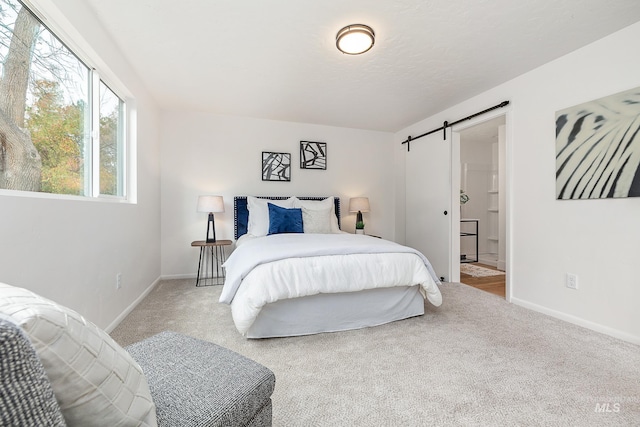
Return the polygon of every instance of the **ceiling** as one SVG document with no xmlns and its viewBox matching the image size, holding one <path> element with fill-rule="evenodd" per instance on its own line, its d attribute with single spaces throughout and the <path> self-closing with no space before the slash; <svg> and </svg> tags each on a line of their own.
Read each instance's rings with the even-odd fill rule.
<svg viewBox="0 0 640 427">
<path fill-rule="evenodd" d="M 150 92 L 163 109 L 205 111 L 222 114 L 394 132 L 640 20 L 640 0 L 628 0 L 342 0 L 311 1 L 289 0 L 258 1 L 204 0 L 87 0 L 124 55 L 144 80 Z M 360 22 L 372 27 L 376 34 L 375 47 L 361 56 L 344 55 L 335 48 L 335 36 L 340 27 Z"/>
</svg>

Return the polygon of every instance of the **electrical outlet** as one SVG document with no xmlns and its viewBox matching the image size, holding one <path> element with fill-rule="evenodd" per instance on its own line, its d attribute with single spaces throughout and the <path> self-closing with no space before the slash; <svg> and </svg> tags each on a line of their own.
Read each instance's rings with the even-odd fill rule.
<svg viewBox="0 0 640 427">
<path fill-rule="evenodd" d="M 116 289 L 121 289 L 122 285 L 122 277 L 121 273 L 117 273 L 116 278 Z"/>
<path fill-rule="evenodd" d="M 567 273 L 566 276 L 566 287 L 577 290 L 578 288 L 578 279 L 577 275 L 569 273 Z"/>
</svg>

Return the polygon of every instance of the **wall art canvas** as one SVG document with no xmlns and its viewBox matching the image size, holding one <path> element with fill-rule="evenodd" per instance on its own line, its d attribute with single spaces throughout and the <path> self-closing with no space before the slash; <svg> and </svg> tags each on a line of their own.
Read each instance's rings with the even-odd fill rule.
<svg viewBox="0 0 640 427">
<path fill-rule="evenodd" d="M 556 199 L 590 199 L 640 197 L 640 87 L 578 105 L 556 112 Z"/>
<path fill-rule="evenodd" d="M 262 152 L 262 181 L 291 181 L 291 153 Z"/>
<path fill-rule="evenodd" d="M 300 169 L 313 169 L 326 170 L 327 164 L 327 144 L 323 142 L 300 141 Z"/>
</svg>

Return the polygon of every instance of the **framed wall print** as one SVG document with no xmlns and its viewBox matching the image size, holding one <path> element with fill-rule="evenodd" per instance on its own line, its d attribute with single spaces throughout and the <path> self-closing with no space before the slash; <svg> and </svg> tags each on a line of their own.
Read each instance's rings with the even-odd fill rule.
<svg viewBox="0 0 640 427">
<path fill-rule="evenodd" d="M 262 152 L 262 181 L 291 181 L 291 153 Z"/>
<path fill-rule="evenodd" d="M 327 144 L 323 142 L 300 141 L 300 169 L 309 169 L 326 170 L 327 164 Z"/>
</svg>

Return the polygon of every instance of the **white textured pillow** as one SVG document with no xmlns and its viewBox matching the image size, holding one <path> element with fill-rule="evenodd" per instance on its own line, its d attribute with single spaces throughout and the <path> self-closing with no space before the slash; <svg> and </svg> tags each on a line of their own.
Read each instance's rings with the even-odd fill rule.
<svg viewBox="0 0 640 427">
<path fill-rule="evenodd" d="M 319 201 L 311 200 L 301 200 L 295 197 L 294 198 L 294 208 L 306 208 L 310 210 L 321 210 L 329 208 L 330 209 L 330 213 L 331 233 L 341 233 L 338 223 L 337 216 L 333 213 L 335 212 L 334 197 L 329 197 L 325 199 Z"/>
<path fill-rule="evenodd" d="M 302 211 L 303 227 L 304 233 L 328 234 L 332 233 L 330 217 L 331 213 L 331 208 L 327 209 L 312 210 L 302 206 Z"/>
<path fill-rule="evenodd" d="M 293 208 L 295 198 L 291 197 L 285 200 L 278 200 L 262 199 L 248 195 L 247 200 L 247 206 L 249 214 L 247 233 L 258 237 L 267 235 L 269 230 L 269 217 L 268 202 L 284 208 Z"/>
<path fill-rule="evenodd" d="M 68 426 L 110 425 L 129 426 L 157 426 L 155 406 L 152 400 L 147 382 L 140 367 L 131 356 L 106 333 L 77 313 L 27 290 L 0 283 L 0 312 L 11 317 L 29 336 L 44 367 Z"/>
</svg>

